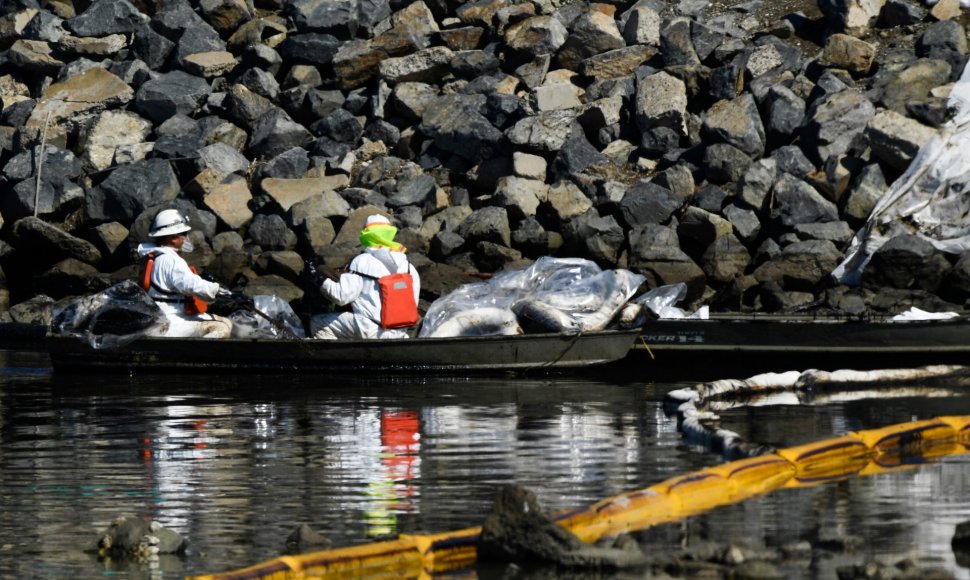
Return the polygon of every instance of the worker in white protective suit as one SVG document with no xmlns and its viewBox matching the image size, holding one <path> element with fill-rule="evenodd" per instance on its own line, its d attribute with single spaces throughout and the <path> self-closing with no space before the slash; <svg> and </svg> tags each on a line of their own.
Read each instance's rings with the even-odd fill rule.
<svg viewBox="0 0 970 580">
<path fill-rule="evenodd" d="M 392 339 L 408 337 L 407 328 L 417 325 L 418 317 L 417 304 L 420 291 L 420 279 L 417 271 L 407 258 L 405 246 L 394 241 L 397 230 L 384 215 L 375 214 L 368 217 L 359 239 L 365 250 L 350 263 L 346 272 L 337 277 L 326 278 L 318 273 L 314 265 L 308 262 L 304 272 L 330 301 L 339 306 L 352 304 L 352 311 L 316 315 L 310 319 L 310 335 L 317 339 L 364 338 Z"/>
<path fill-rule="evenodd" d="M 180 337 L 229 338 L 233 325 L 228 318 L 206 313 L 206 303 L 221 297 L 238 303 L 249 299 L 223 288 L 216 282 L 206 280 L 199 276 L 180 254 L 180 251 L 191 251 L 192 247 L 186 236 L 191 229 L 188 218 L 175 209 L 164 209 L 157 214 L 150 229 L 149 236 L 156 239 L 156 243 L 141 243 L 136 250 L 143 261 L 139 282 L 160 308 L 168 321 L 168 327 L 163 336 Z"/>
</svg>

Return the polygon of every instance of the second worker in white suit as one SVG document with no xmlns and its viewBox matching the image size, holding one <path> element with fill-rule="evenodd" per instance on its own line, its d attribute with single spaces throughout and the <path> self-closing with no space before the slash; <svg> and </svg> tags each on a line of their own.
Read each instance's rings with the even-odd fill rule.
<svg viewBox="0 0 970 580">
<path fill-rule="evenodd" d="M 420 278 L 416 269 L 407 259 L 404 246 L 394 241 L 397 230 L 384 215 L 374 214 L 368 218 L 359 238 L 365 250 L 350 263 L 347 272 L 341 274 L 337 280 L 325 279 L 317 273 L 313 264 L 306 264 L 307 272 L 328 299 L 338 306 L 351 305 L 351 312 L 337 312 L 313 316 L 310 321 L 310 336 L 319 339 L 361 338 L 391 339 L 408 337 L 406 327 L 392 328 L 387 327 L 388 309 L 397 307 L 387 303 L 388 298 L 382 298 L 381 279 L 393 274 L 409 274 L 412 292 L 408 297 L 413 301 L 405 307 L 413 310 L 414 320 L 411 324 L 416 324 L 417 304 L 420 291 Z"/>
</svg>

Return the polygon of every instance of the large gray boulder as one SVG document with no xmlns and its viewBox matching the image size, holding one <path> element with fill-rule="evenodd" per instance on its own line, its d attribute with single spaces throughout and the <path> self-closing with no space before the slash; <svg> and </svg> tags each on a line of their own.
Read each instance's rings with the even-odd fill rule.
<svg viewBox="0 0 970 580">
<path fill-rule="evenodd" d="M 511 233 L 507 212 L 505 208 L 490 206 L 474 211 L 463 220 L 458 226 L 456 232 L 468 242 L 473 243 L 484 241 L 502 245 L 506 247 L 511 247 Z"/>
<path fill-rule="evenodd" d="M 211 91 L 209 84 L 202 78 L 194 76 L 182 71 L 176 70 L 150 80 L 141 85 L 135 95 L 134 107 L 137 112 L 157 123 L 161 122 L 176 114 L 193 115 Z"/>
<path fill-rule="evenodd" d="M 627 190 L 619 204 L 619 209 L 624 222 L 628 228 L 652 224 L 662 224 L 668 222 L 672 215 L 684 205 L 685 199 L 666 188 L 649 181 L 642 181 Z"/>
<path fill-rule="evenodd" d="M 254 217 L 248 229 L 249 238 L 263 249 L 273 251 L 293 249 L 296 245 L 297 240 L 296 236 L 286 225 L 283 219 L 278 215 L 259 214 Z"/>
<path fill-rule="evenodd" d="M 775 183 L 773 187 L 774 197 L 774 204 L 771 214 L 771 219 L 784 229 L 791 229 L 800 224 L 830 221 L 837 221 L 839 216 L 837 207 L 830 201 L 826 199 L 809 184 L 788 174 L 782 174 Z"/>
<path fill-rule="evenodd" d="M 863 132 L 871 119 L 875 114 L 875 107 L 862 93 L 853 89 L 847 89 L 822 98 L 811 104 L 806 114 L 806 123 L 801 130 L 802 147 L 808 157 L 818 164 L 832 156 L 846 153 Z"/>
<path fill-rule="evenodd" d="M 649 287 L 654 287 L 682 282 L 687 285 L 688 291 L 685 300 L 692 302 L 701 296 L 707 282 L 703 271 L 680 247 L 679 239 L 674 229 L 661 225 L 644 225 L 633 229 L 629 235 L 629 253 L 628 266 L 631 270 L 646 276 Z"/>
<path fill-rule="evenodd" d="M 17 183 L 12 190 L 0 197 L 0 211 L 5 221 L 12 222 L 23 217 L 34 215 L 44 218 L 55 219 L 63 219 L 83 204 L 86 195 L 82 187 L 55 173 L 43 177 L 39 186 L 36 179 L 26 179 Z"/>
<path fill-rule="evenodd" d="M 760 265 L 752 274 L 761 283 L 772 282 L 787 291 L 813 291 L 842 259 L 842 254 L 831 241 L 814 240 L 793 243 L 783 248 L 781 254 Z"/>
<path fill-rule="evenodd" d="M 789 88 L 782 85 L 777 85 L 768 90 L 765 101 L 764 129 L 768 142 L 788 142 L 797 131 L 804 121 L 806 106 L 805 101 Z"/>
<path fill-rule="evenodd" d="M 768 208 L 769 195 L 773 186 L 779 175 L 777 162 L 769 157 L 752 163 L 746 168 L 738 181 L 738 197 L 757 211 L 762 211 Z"/>
<path fill-rule="evenodd" d="M 447 95 L 438 98 L 430 105 L 423 118 L 419 128 L 422 133 L 432 139 L 441 150 L 451 152 L 467 160 L 474 162 L 493 157 L 500 151 L 504 138 L 502 132 L 491 124 L 481 113 L 478 108 L 484 104 L 479 98 L 462 95 Z"/>
<path fill-rule="evenodd" d="M 765 130 L 761 120 L 757 105 L 751 93 L 746 93 L 733 100 L 716 102 L 705 114 L 701 133 L 709 140 L 727 143 L 739 149 L 750 157 L 759 158 L 765 150 Z"/>
<path fill-rule="evenodd" d="M 514 126 L 506 130 L 506 136 L 512 144 L 522 146 L 527 152 L 555 152 L 562 148 L 571 135 L 576 121 L 577 115 L 576 111 L 569 109 L 548 111 L 532 116 L 528 116 L 516 122 Z"/>
<path fill-rule="evenodd" d="M 33 216 L 29 216 L 19 220 L 13 224 L 12 232 L 14 245 L 25 250 L 29 250 L 31 256 L 40 263 L 51 263 L 67 258 L 73 258 L 88 264 L 95 265 L 101 260 L 101 254 L 93 244 L 70 234 L 53 225 Z"/>
<path fill-rule="evenodd" d="M 617 49 L 624 48 L 626 44 L 613 18 L 606 13 L 596 10 L 589 10 L 573 23 L 568 37 L 559 50 L 557 56 L 557 61 L 560 67 L 575 71 L 581 62 L 587 58 Z"/>
<path fill-rule="evenodd" d="M 949 274 L 951 267 L 946 257 L 929 242 L 920 236 L 912 235 L 901 235 L 893 238 L 882 245 L 873 255 L 863 272 L 863 285 L 872 288 L 884 287 L 900 289 L 916 289 L 934 292 L 938 289 L 943 279 Z"/>
<path fill-rule="evenodd" d="M 691 36 L 691 20 L 684 17 L 678 17 L 666 23 L 661 29 L 660 38 L 660 49 L 666 66 L 687 65 L 696 65 L 701 63 L 694 47 Z"/>
<path fill-rule="evenodd" d="M 505 42 L 511 49 L 532 57 L 537 57 L 541 55 L 554 55 L 566 41 L 568 32 L 565 26 L 557 19 L 551 16 L 542 15 L 528 18 L 507 28 L 505 32 Z"/>
<path fill-rule="evenodd" d="M 34 278 L 33 282 L 35 290 L 56 299 L 72 296 L 86 295 L 101 291 L 111 285 L 109 275 L 100 273 L 98 269 L 91 265 L 73 258 L 65 258 Z"/>
<path fill-rule="evenodd" d="M 683 81 L 665 72 L 661 71 L 643 78 L 638 84 L 636 98 L 636 121 L 639 128 L 644 131 L 657 127 L 666 127 L 672 129 L 679 135 L 686 134 L 687 106 L 688 102 L 686 85 Z"/>
<path fill-rule="evenodd" d="M 97 0 L 77 16 L 65 21 L 65 26 L 76 35 L 82 37 L 101 37 L 117 33 L 129 33 L 133 32 L 149 19 L 132 4 L 126 0 Z"/>
<path fill-rule="evenodd" d="M 716 238 L 705 250 L 701 259 L 700 264 L 708 282 L 712 285 L 717 284 L 727 284 L 743 276 L 752 259 L 746 247 L 732 233 Z"/>
<path fill-rule="evenodd" d="M 246 150 L 248 156 L 256 158 L 272 158 L 294 147 L 302 147 L 309 144 L 313 140 L 313 136 L 308 129 L 293 120 L 286 112 L 279 108 L 273 107 L 261 115 L 254 124 Z"/>
<path fill-rule="evenodd" d="M 915 48 L 917 56 L 945 61 L 951 68 L 950 80 L 957 80 L 961 73 L 967 60 L 968 48 L 967 31 L 958 21 L 948 19 L 930 24 L 919 38 Z"/>
<path fill-rule="evenodd" d="M 390 4 L 388 0 L 288 0 L 285 4 L 286 13 L 293 21 L 300 32 L 318 32 L 335 35 L 344 38 L 360 35 L 373 36 L 381 22 L 390 16 Z"/>
<path fill-rule="evenodd" d="M 147 208 L 177 198 L 180 188 L 177 177 L 169 161 L 158 159 L 152 159 L 118 167 L 98 186 L 88 191 L 85 200 L 85 214 L 88 219 L 98 222 L 117 221 L 125 224 L 130 223 Z"/>
<path fill-rule="evenodd" d="M 620 250 L 625 239 L 624 230 L 613 216 L 600 216 L 595 209 L 591 209 L 565 223 L 561 228 L 564 244 L 572 250 L 578 256 L 586 258 L 608 267 L 612 267 L 620 260 Z"/>
</svg>

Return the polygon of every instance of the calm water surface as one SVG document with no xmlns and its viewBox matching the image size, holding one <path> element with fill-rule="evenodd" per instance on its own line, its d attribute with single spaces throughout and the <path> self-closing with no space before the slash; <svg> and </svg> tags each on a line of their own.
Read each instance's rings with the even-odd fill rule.
<svg viewBox="0 0 970 580">
<path fill-rule="evenodd" d="M 44 357 L 30 353 L 0 353 L 0 578 L 170 578 L 237 568 L 278 556 L 292 528 L 304 522 L 342 546 L 404 533 L 441 532 L 480 524 L 500 486 L 514 482 L 533 489 L 548 510 L 585 506 L 603 498 L 721 462 L 720 456 L 686 444 L 660 405 L 665 392 L 693 383 L 651 383 L 646 376 L 612 376 L 607 379 L 352 379 L 347 377 L 274 375 L 65 376 L 51 372 Z M 917 468 L 807 489 L 783 491 L 640 534 L 661 548 L 699 539 L 726 541 L 742 538 L 755 545 L 778 546 L 800 539 L 857 538 L 865 554 L 907 555 L 965 578 L 970 577 L 949 548 L 954 525 L 970 519 L 970 455 L 959 455 Z M 753 441 L 784 447 L 863 429 L 948 414 L 970 414 L 966 385 L 953 385 L 953 391 L 853 401 L 818 401 L 819 405 L 743 407 L 723 412 L 724 426 Z M 157 568 L 102 562 L 82 550 L 116 517 L 125 514 L 154 520 L 185 535 L 190 547 L 185 557 L 165 556 Z M 838 560 L 791 573 L 805 577 L 831 578 Z M 469 576 L 489 577 L 485 568 Z"/>
</svg>

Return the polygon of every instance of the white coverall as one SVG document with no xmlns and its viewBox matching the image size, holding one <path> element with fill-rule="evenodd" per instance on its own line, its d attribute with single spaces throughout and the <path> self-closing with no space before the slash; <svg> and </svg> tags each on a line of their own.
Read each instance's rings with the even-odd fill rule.
<svg viewBox="0 0 970 580">
<path fill-rule="evenodd" d="M 225 317 L 205 313 L 198 315 L 189 315 L 185 313 L 182 300 L 190 296 L 195 296 L 209 302 L 215 299 L 220 287 L 218 283 L 207 281 L 191 271 L 187 263 L 174 248 L 151 243 L 141 243 L 136 250 L 142 258 L 152 252 L 156 253 L 151 278 L 151 286 L 148 293 L 156 302 L 169 321 L 168 329 L 162 336 L 179 337 L 229 338 L 233 324 Z"/>
<path fill-rule="evenodd" d="M 377 280 L 349 272 L 341 275 L 339 281 L 325 280 L 322 287 L 323 294 L 340 307 L 352 302 L 352 312 L 330 313 L 313 316 L 310 321 L 310 335 L 317 339 L 366 338 L 392 339 L 409 337 L 405 329 L 382 329 L 379 323 L 381 316 L 381 301 Z M 359 255 L 351 262 L 349 269 L 377 278 L 393 273 L 410 272 L 413 279 L 414 300 L 417 304 L 420 288 L 420 280 L 417 270 L 410 265 L 404 253 L 391 251 L 386 248 L 365 248 L 365 252 Z"/>
</svg>

